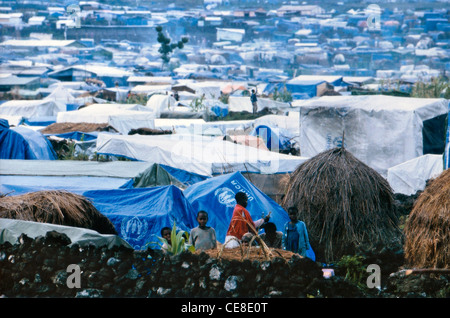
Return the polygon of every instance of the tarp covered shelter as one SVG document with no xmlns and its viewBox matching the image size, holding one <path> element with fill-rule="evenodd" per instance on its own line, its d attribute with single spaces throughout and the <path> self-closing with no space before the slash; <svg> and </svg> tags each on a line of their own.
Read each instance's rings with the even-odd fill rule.
<svg viewBox="0 0 450 318">
<path fill-rule="evenodd" d="M 436 99 L 397 97 L 382 95 L 371 95 L 369 96 L 326 96 L 296 104 L 300 112 L 300 145 L 302 156 L 311 157 L 325 150 L 341 146 L 344 136 L 344 147 L 362 161 L 386 177 L 388 168 L 425 154 L 442 154 L 445 146 L 445 124 L 448 114 L 448 101 L 444 99 Z"/>
<path fill-rule="evenodd" d="M 24 234 L 33 239 L 37 238 L 39 236 L 45 237 L 48 231 L 55 231 L 67 235 L 72 242 L 67 246 L 70 246 L 76 244 L 82 247 L 92 245 L 99 246 L 97 247 L 106 246 L 109 248 L 116 246 L 123 246 L 128 248 L 132 248 L 129 244 L 117 235 L 109 234 L 100 234 L 99 232 L 85 228 L 38 222 L 13 219 L 0 218 L 0 244 L 7 242 L 13 244 L 17 244 L 20 236 Z"/>
<path fill-rule="evenodd" d="M 174 185 L 167 186 L 133 189 L 98 190 L 90 191 L 86 191 L 83 195 L 91 200 L 94 206 L 113 223 L 120 237 L 126 241 L 135 249 L 146 249 L 146 244 L 150 244 L 154 248 L 158 248 L 159 241 L 157 237 L 162 237 L 160 232 L 163 227 L 171 227 L 175 224 L 178 229 L 189 232 L 194 227 L 198 225 L 196 221 L 196 212 L 185 197 L 182 191 Z"/>
<path fill-rule="evenodd" d="M 245 192 L 248 197 L 248 203 L 247 208 L 253 220 L 259 219 L 271 212 L 271 216 L 270 221 L 274 223 L 279 231 L 283 231 L 283 226 L 289 219 L 287 212 L 279 205 L 250 182 L 239 172 L 236 172 L 211 178 L 193 185 L 184 190 L 184 194 L 196 212 L 204 209 L 209 215 L 208 225 L 214 228 L 219 242 L 224 243 L 226 234 L 236 202 L 234 197 L 237 192 Z"/>
<path fill-rule="evenodd" d="M 207 177 L 215 175 L 238 171 L 268 174 L 273 173 L 284 173 L 294 171 L 298 165 L 304 162 L 307 158 L 281 154 L 217 139 L 218 138 L 196 135 L 183 135 L 179 134 L 147 136 L 133 135 L 129 136 L 115 135 L 100 133 L 97 139 L 97 154 L 121 156 L 140 161 L 151 161 Z"/>
<path fill-rule="evenodd" d="M 443 155 L 438 155 L 429 154 L 412 159 L 388 169 L 387 174 L 387 179 L 395 194 L 396 193 L 401 193 L 407 195 L 411 195 L 416 194 L 417 191 L 421 191 L 425 189 L 427 180 L 434 178 L 441 174 L 443 170 Z"/>
<path fill-rule="evenodd" d="M 89 190 L 128 188 L 135 188 L 170 185 L 174 185 L 180 188 L 184 188 L 196 182 L 203 180 L 207 177 L 202 177 L 169 167 L 149 162 L 127 161 L 110 161 L 106 162 L 71 160 L 57 160 L 50 162 L 46 160 L 0 160 L 0 174 L 1 182 L 0 193 L 10 193 L 15 195 L 44 190 L 64 190 L 80 194 Z"/>
<path fill-rule="evenodd" d="M 106 123 L 113 127 L 122 134 L 127 134 L 131 129 L 142 128 L 155 128 L 154 120 L 156 115 L 148 108 L 142 105 L 136 104 L 93 104 L 75 111 L 62 112 L 58 113 L 56 123 Z"/>
<path fill-rule="evenodd" d="M 57 157 L 55 152 L 51 144 L 41 133 L 25 127 L 21 126 L 10 128 L 7 120 L 0 118 L 0 159 L 31 159 L 35 160 L 39 159 L 44 160 L 55 160 Z"/>
<path fill-rule="evenodd" d="M 28 119 L 33 118 L 55 116 L 62 111 L 66 111 L 66 105 L 54 100 L 48 99 L 41 100 L 10 100 L 5 102 L 0 105 L 0 115 L 21 116 Z"/>
</svg>

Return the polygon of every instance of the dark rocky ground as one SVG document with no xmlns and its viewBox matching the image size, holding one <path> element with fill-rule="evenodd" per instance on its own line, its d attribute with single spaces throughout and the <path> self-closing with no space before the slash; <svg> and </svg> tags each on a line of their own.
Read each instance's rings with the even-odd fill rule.
<svg viewBox="0 0 450 318">
<path fill-rule="evenodd" d="M 355 298 L 450 298 L 450 274 L 426 273 L 406 275 L 403 270 L 404 258 L 402 247 L 398 245 L 373 247 L 369 248 L 360 247 L 357 253 L 359 265 L 350 264 L 350 270 L 341 264 L 324 264 L 295 256 L 288 258 L 280 254 L 267 261 L 259 259 L 245 258 L 239 260 L 225 257 L 225 252 L 218 258 L 204 252 L 198 253 L 185 252 L 171 257 L 165 256 L 158 250 L 137 251 L 123 247 L 106 248 L 108 247 L 70 245 L 70 240 L 66 235 L 54 231 L 33 239 L 23 234 L 15 244 L 5 243 L 0 245 L 0 297 L 11 298 L 174 298 Z M 407 218 L 419 193 L 413 196 L 396 195 L 395 198 L 400 214 Z M 365 270 L 369 264 L 378 264 L 381 269 L 381 288 L 367 288 L 367 277 L 371 274 Z M 73 269 L 68 271 L 70 264 L 77 264 L 80 271 L 79 286 L 68 286 L 76 282 Z M 323 266 L 334 268 L 335 276 L 327 279 L 323 277 Z"/>
<path fill-rule="evenodd" d="M 166 257 L 157 250 L 136 251 L 122 247 L 111 248 L 90 246 L 82 247 L 75 245 L 69 246 L 70 240 L 66 235 L 55 232 L 48 232 L 46 236 L 32 239 L 23 234 L 15 245 L 8 243 L 0 245 L 0 295 L 7 298 L 35 297 L 90 298 L 130 297 L 143 298 L 179 297 L 200 298 L 265 298 L 292 298 L 401 298 L 405 297 L 446 298 L 450 297 L 450 276 L 430 274 L 403 276 L 398 266 L 402 261 L 402 255 L 386 248 L 382 253 L 372 255 L 366 250 L 365 263 L 376 263 L 389 272 L 382 277 L 382 290 L 368 288 L 349 280 L 339 268 L 335 268 L 335 276 L 325 280 L 322 271 L 322 265 L 305 258 L 293 257 L 287 260 L 278 256 L 269 261 L 262 261 L 246 259 L 242 261 L 214 258 L 205 253 L 197 253 L 185 252 L 176 256 Z M 73 272 L 66 269 L 71 264 L 77 264 L 81 270 L 79 287 L 69 288 L 68 283 L 75 283 Z M 386 262 L 391 263 L 389 269 Z"/>
</svg>

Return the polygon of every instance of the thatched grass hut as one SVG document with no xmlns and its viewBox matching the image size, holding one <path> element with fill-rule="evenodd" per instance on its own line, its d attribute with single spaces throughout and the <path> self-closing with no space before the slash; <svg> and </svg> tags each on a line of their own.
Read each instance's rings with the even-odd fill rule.
<svg viewBox="0 0 450 318">
<path fill-rule="evenodd" d="M 0 218 L 14 219 L 71 226 L 85 228 L 94 230 L 102 234 L 118 234 L 114 226 L 108 218 L 99 212 L 91 202 L 83 196 L 65 191 L 40 191 L 14 196 L 6 196 L 0 197 Z"/>
<path fill-rule="evenodd" d="M 404 248 L 406 264 L 414 268 L 450 268 L 450 169 L 447 169 L 436 178 L 430 181 L 423 193 L 420 194 L 410 214 L 404 230 L 405 236 L 405 243 Z"/>
<path fill-rule="evenodd" d="M 390 244 L 394 242 L 401 246 L 401 232 L 398 226 L 398 216 L 396 210 L 391 187 L 385 179 L 377 172 L 359 160 L 344 148 L 336 148 L 320 153 L 302 164 L 292 173 L 282 205 L 286 209 L 291 206 L 297 206 L 299 213 L 298 218 L 305 222 L 309 233 L 310 241 L 318 260 L 332 262 L 339 260 L 343 255 L 355 253 L 358 247 L 362 245 L 367 248 Z"/>
</svg>

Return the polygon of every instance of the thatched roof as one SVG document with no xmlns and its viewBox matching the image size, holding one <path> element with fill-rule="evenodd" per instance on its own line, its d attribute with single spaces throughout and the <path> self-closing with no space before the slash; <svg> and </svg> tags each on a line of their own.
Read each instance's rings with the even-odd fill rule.
<svg viewBox="0 0 450 318">
<path fill-rule="evenodd" d="M 328 262 L 337 261 L 344 255 L 354 253 L 358 246 L 373 247 L 380 244 L 390 244 L 393 240 L 398 242 L 401 237 L 401 232 L 398 227 L 398 217 L 394 203 L 392 190 L 386 180 L 377 172 L 359 160 L 344 148 L 335 148 L 320 153 L 302 164 L 292 173 L 282 205 L 286 210 L 291 206 L 297 206 L 299 213 L 299 220 L 305 221 L 309 234 L 310 242 L 317 258 Z"/>
<path fill-rule="evenodd" d="M 441 173 L 438 177 L 429 182 L 423 193 L 419 196 L 410 215 L 405 227 L 405 244 L 404 249 L 406 262 L 409 266 L 417 268 L 450 268 L 450 168 Z"/>
<path fill-rule="evenodd" d="M 39 191 L 21 195 L 0 197 L 0 218 L 14 219 L 71 226 L 91 229 L 103 234 L 117 234 L 114 226 L 108 218 L 99 212 L 87 198 L 76 194 L 64 191 Z"/>
<path fill-rule="evenodd" d="M 41 130 L 42 134 L 60 134 L 77 131 L 86 133 L 99 131 L 118 132 L 115 128 L 111 126 L 107 123 L 54 123 Z"/>
</svg>

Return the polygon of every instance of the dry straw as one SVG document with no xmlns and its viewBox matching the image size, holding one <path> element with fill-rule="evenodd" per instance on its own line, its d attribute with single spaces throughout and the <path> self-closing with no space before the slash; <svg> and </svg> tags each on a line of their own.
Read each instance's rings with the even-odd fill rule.
<svg viewBox="0 0 450 318">
<path fill-rule="evenodd" d="M 76 194 L 64 191 L 39 191 L 21 195 L 0 197 L 0 218 L 15 219 L 38 222 L 55 224 L 86 228 L 94 230 L 102 234 L 117 234 L 113 224 L 108 218 L 100 213 L 87 198 Z"/>
<path fill-rule="evenodd" d="M 432 180 L 418 198 L 411 212 L 405 227 L 405 242 L 404 249 L 406 262 L 408 266 L 416 268 L 450 268 L 450 169 L 447 169 L 436 178 Z"/>
<path fill-rule="evenodd" d="M 318 258 L 328 262 L 338 261 L 344 254 L 353 253 L 359 245 L 374 246 L 381 243 L 387 245 L 393 240 L 398 242 L 401 237 L 401 232 L 398 227 L 398 217 L 394 203 L 392 190 L 386 180 L 377 172 L 359 160 L 344 148 L 335 148 L 318 154 L 299 166 L 292 174 L 282 205 L 286 209 L 292 206 L 297 206 L 299 213 L 298 218 L 306 223 L 311 244 Z"/>
</svg>

